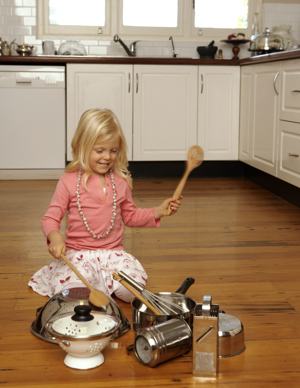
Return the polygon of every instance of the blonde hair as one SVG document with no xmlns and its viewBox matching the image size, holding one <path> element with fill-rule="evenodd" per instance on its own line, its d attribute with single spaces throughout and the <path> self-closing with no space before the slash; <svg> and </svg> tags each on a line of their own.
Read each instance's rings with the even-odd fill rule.
<svg viewBox="0 0 300 388">
<path fill-rule="evenodd" d="M 114 166 L 114 172 L 116 173 L 128 181 L 129 185 L 132 186 L 130 174 L 128 170 L 127 149 L 127 145 L 125 137 L 120 124 L 115 114 L 110 109 L 89 109 L 81 115 L 77 128 L 71 143 L 73 159 L 66 168 L 66 171 L 71 172 L 81 169 L 84 174 L 83 179 L 85 184 L 93 172 L 90 166 L 90 154 L 96 142 L 105 142 L 115 140 L 119 141 L 118 154 Z"/>
</svg>

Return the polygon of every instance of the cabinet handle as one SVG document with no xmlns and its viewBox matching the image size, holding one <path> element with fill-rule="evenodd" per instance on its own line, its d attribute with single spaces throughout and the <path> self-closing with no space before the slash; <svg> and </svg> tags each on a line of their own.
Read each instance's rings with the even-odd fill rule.
<svg viewBox="0 0 300 388">
<path fill-rule="evenodd" d="M 299 156 L 299 154 L 289 153 L 288 152 L 288 156 L 298 158 Z"/>
<path fill-rule="evenodd" d="M 296 89 L 291 91 L 293 93 L 300 93 L 300 90 Z"/>
<path fill-rule="evenodd" d="M 32 84 L 32 80 L 16 80 L 16 84 Z"/>
<path fill-rule="evenodd" d="M 138 93 L 139 83 L 139 77 L 137 72 L 136 74 L 136 93 Z"/>
<path fill-rule="evenodd" d="M 201 89 L 200 93 L 203 94 L 204 88 L 204 78 L 202 73 L 201 76 Z"/>
<path fill-rule="evenodd" d="M 274 77 L 273 82 L 273 87 L 276 94 L 277 95 L 279 95 L 279 93 L 276 87 L 276 82 L 279 75 L 279 73 L 278 71 Z"/>
<path fill-rule="evenodd" d="M 131 91 L 131 73 L 128 73 L 128 93 L 132 92 Z"/>
</svg>

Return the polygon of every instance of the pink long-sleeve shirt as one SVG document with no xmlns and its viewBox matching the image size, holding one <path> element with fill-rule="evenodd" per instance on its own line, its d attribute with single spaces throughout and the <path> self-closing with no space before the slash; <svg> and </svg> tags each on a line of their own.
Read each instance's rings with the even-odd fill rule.
<svg viewBox="0 0 300 388">
<path fill-rule="evenodd" d="M 117 197 L 117 213 L 113 230 L 108 236 L 100 239 L 94 239 L 86 229 L 78 212 L 76 192 L 77 172 L 66 172 L 59 180 L 49 206 L 46 212 L 42 218 L 42 228 L 46 237 L 53 231 L 59 231 L 63 217 L 67 214 L 66 238 L 65 243 L 67 248 L 77 250 L 116 249 L 114 250 L 124 249 L 123 244 L 123 237 L 125 225 L 132 227 L 159 227 L 160 221 L 154 218 L 154 208 L 138 208 L 135 204 L 132 197 L 132 192 L 127 181 L 118 175 L 114 174 Z M 106 230 L 110 224 L 112 215 L 113 199 L 113 192 L 111 182 L 109 176 L 105 176 L 107 191 L 106 195 L 101 189 L 98 175 L 92 175 L 88 181 L 86 191 L 81 181 L 80 194 L 81 206 L 88 223 L 90 227 L 96 234 L 100 234 Z"/>
</svg>

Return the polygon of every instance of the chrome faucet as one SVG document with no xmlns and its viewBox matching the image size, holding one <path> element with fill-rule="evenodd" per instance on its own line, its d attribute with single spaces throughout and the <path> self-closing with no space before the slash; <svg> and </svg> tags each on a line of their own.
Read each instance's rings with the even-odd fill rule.
<svg viewBox="0 0 300 388">
<path fill-rule="evenodd" d="M 169 39 L 171 41 L 172 49 L 172 54 L 173 58 L 176 58 L 178 54 L 175 52 L 175 50 L 174 41 L 172 36 L 170 36 Z"/>
<path fill-rule="evenodd" d="M 115 34 L 113 38 L 114 42 L 119 42 L 126 52 L 128 56 L 135 57 L 136 55 L 136 45 L 138 42 L 139 41 L 135 41 L 131 43 L 129 47 L 125 44 L 123 40 L 120 38 L 118 34 Z"/>
</svg>

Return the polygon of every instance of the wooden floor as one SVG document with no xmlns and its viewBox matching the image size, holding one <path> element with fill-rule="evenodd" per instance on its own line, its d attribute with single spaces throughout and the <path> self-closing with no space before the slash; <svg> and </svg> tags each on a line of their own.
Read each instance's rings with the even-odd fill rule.
<svg viewBox="0 0 300 388">
<path fill-rule="evenodd" d="M 154 291 L 174 291 L 186 276 L 194 276 L 196 281 L 187 294 L 200 303 L 204 294 L 212 295 L 213 301 L 228 313 L 238 316 L 245 326 L 246 351 L 238 356 L 219 360 L 220 373 L 215 384 L 202 384 L 193 379 L 191 353 L 154 368 L 143 366 L 125 349 L 133 340 L 132 330 L 118 339 L 119 349 L 107 348 L 104 353 L 106 362 L 100 367 L 87 371 L 72 370 L 63 364 L 64 353 L 59 346 L 42 341 L 30 334 L 30 326 L 35 316 L 35 310 L 46 302 L 46 298 L 39 296 L 26 287 L 32 273 L 50 260 L 40 228 L 40 217 L 45 210 L 55 185 L 55 181 L 0 181 L 0 384 L 4 387 L 174 387 L 218 386 L 235 387 L 300 387 L 300 208 L 294 206 L 244 178 L 200 178 L 189 181 L 184 196 L 184 201 L 180 211 L 176 216 L 164 219 L 160 229 L 128 229 L 126 233 L 126 248 L 142 261 L 150 276 L 148 288 Z M 135 181 L 135 197 L 138 204 L 145 207 L 158 204 L 160 200 L 171 194 L 176 184 L 175 180 L 144 179 Z M 130 306 L 120 303 L 122 309 L 130 320 Z"/>
</svg>

